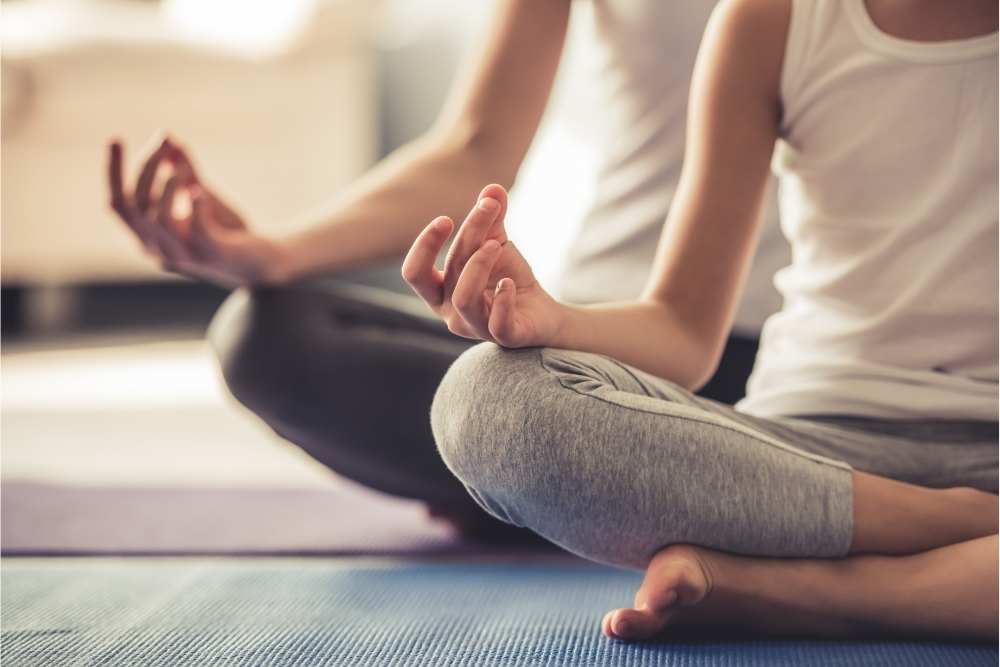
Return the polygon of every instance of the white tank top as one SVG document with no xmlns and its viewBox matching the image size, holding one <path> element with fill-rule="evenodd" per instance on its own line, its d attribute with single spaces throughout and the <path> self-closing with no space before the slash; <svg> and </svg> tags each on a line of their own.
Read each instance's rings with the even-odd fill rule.
<svg viewBox="0 0 1000 667">
<path fill-rule="evenodd" d="M 715 4 L 714 0 L 596 0 L 574 4 L 573 11 L 584 13 L 584 42 L 588 50 L 586 83 L 595 87 L 587 96 L 596 102 L 586 118 L 588 134 L 596 147 L 598 163 L 593 204 L 584 217 L 570 248 L 555 291 L 562 299 L 579 304 L 636 298 L 644 288 L 680 173 L 683 159 L 688 93 L 695 58 L 707 20 Z M 768 201 L 758 249 L 733 326 L 740 333 L 756 336 L 766 317 L 780 308 L 780 298 L 773 284 L 773 274 L 790 261 L 790 252 L 777 224 L 777 208 L 772 198 Z"/>
<path fill-rule="evenodd" d="M 998 93 L 997 35 L 935 43 L 912 42 L 885 34 L 872 22 L 863 0 L 794 0 L 781 84 L 784 113 L 783 136 L 775 155 L 783 231 L 793 246 L 793 262 L 775 277 L 785 307 L 765 323 L 758 360 L 740 409 L 756 415 L 844 414 L 893 418 L 926 417 L 996 420 L 998 408 Z"/>
</svg>

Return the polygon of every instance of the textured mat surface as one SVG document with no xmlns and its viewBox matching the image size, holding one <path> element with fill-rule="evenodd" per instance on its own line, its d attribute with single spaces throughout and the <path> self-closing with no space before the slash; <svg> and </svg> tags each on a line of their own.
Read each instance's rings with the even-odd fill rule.
<svg viewBox="0 0 1000 667">
<path fill-rule="evenodd" d="M 319 560 L 81 560 L 7 559 L 3 571 L 2 661 L 4 665 L 407 665 L 627 665 L 693 667 L 749 665 L 900 666 L 997 665 L 997 647 L 906 643 L 758 642 L 695 643 L 682 641 L 629 645 L 604 639 L 597 626 L 604 610 L 629 601 L 639 575 L 561 561 L 490 564 L 420 564 Z"/>
</svg>

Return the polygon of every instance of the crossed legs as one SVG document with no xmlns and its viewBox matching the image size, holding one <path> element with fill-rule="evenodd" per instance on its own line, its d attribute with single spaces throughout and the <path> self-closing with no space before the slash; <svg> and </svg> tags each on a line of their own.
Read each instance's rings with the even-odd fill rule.
<svg viewBox="0 0 1000 667">
<path fill-rule="evenodd" d="M 546 369 L 534 351 L 508 352 L 482 345 L 464 357 L 440 388 L 433 421 L 447 469 L 433 446 L 419 446 L 434 391 L 446 370 L 470 345 L 394 297 L 364 289 L 316 290 L 298 288 L 237 293 L 219 315 L 210 335 L 235 396 L 279 432 L 333 470 L 384 492 L 425 500 L 471 527 L 507 537 L 527 533 L 489 518 L 480 506 L 501 520 L 527 527 L 588 558 L 647 570 L 633 608 L 614 611 L 603 620 L 608 635 L 639 639 L 675 626 L 734 624 L 758 632 L 844 636 L 876 633 L 992 637 L 996 611 L 996 496 L 967 489 L 940 490 L 927 487 L 968 486 L 996 490 L 996 436 L 989 434 L 950 449 L 964 460 L 962 473 L 919 459 L 927 448 L 899 437 L 891 442 L 897 460 L 864 461 L 873 474 L 859 473 L 854 454 L 873 449 L 866 433 L 816 424 L 803 432 L 798 424 L 761 425 L 715 404 L 704 404 L 646 377 L 609 361 L 550 351 Z M 705 447 L 704 414 L 710 424 L 723 420 L 728 447 Z M 680 496 L 634 493 L 659 487 L 681 490 Z M 673 423 L 672 438 L 662 438 L 659 422 Z M 523 396 L 541 387 L 552 402 Z M 509 426 L 532 438 L 511 438 L 502 429 Z M 664 447 L 634 450 L 635 443 L 658 442 Z M 909 471 L 892 467 L 906 460 L 918 461 Z M 939 468 L 940 478 L 918 477 Z M 560 491 L 554 500 L 537 491 Z M 848 459 L 854 472 L 837 460 Z"/>
<path fill-rule="evenodd" d="M 737 624 L 755 632 L 839 637 L 878 634 L 988 638 L 995 635 L 997 498 L 994 494 L 960 486 L 996 490 L 996 439 L 989 424 L 950 425 L 954 447 L 930 446 L 919 434 L 939 427 L 885 422 L 867 430 L 823 420 L 759 420 L 692 396 L 675 386 L 604 357 L 560 350 L 506 350 L 482 344 L 465 353 L 446 374 L 432 407 L 432 425 L 444 460 L 483 508 L 502 520 L 526 527 L 586 558 L 647 571 L 633 608 L 613 611 L 603 621 L 604 632 L 616 638 L 644 638 L 677 624 Z M 852 465 L 880 472 L 896 464 L 901 481 L 851 468 L 835 457 L 838 452 L 853 453 Z M 950 458 L 936 465 L 907 466 L 906 462 L 931 450 Z M 873 452 L 867 460 L 855 452 Z"/>
</svg>

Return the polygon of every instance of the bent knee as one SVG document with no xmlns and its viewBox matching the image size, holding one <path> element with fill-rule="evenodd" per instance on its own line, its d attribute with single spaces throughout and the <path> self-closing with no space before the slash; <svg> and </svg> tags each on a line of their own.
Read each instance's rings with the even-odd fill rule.
<svg viewBox="0 0 1000 667">
<path fill-rule="evenodd" d="M 453 363 L 440 383 L 431 408 L 431 422 L 435 440 L 442 458 L 455 475 L 468 486 L 483 491 L 527 484 L 525 467 L 532 458 L 531 452 L 541 436 L 538 425 L 545 420 L 544 396 L 551 391 L 553 379 L 541 365 L 539 348 L 513 350 L 500 347 L 492 343 L 483 343 L 467 350 Z"/>
<path fill-rule="evenodd" d="M 239 288 L 228 297 L 213 318 L 208 330 L 207 337 L 218 361 L 222 376 L 230 392 L 243 404 L 255 411 L 275 392 L 275 384 L 282 367 L 288 364 L 285 357 L 290 347 L 291 327 L 296 325 L 294 297 L 290 290 Z"/>
</svg>

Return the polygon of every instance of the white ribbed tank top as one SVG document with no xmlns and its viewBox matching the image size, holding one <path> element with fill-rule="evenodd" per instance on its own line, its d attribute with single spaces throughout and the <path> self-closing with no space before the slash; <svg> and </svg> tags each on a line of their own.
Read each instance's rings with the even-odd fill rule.
<svg viewBox="0 0 1000 667">
<path fill-rule="evenodd" d="M 782 229 L 793 247 L 793 262 L 775 277 L 785 307 L 765 323 L 757 363 L 740 409 L 758 415 L 846 414 L 895 418 L 928 417 L 996 420 L 998 403 L 998 75 L 996 34 L 965 40 L 925 43 L 903 40 L 883 33 L 871 20 L 863 0 L 794 0 L 781 85 L 784 111 L 783 136 L 775 155 Z"/>
</svg>

